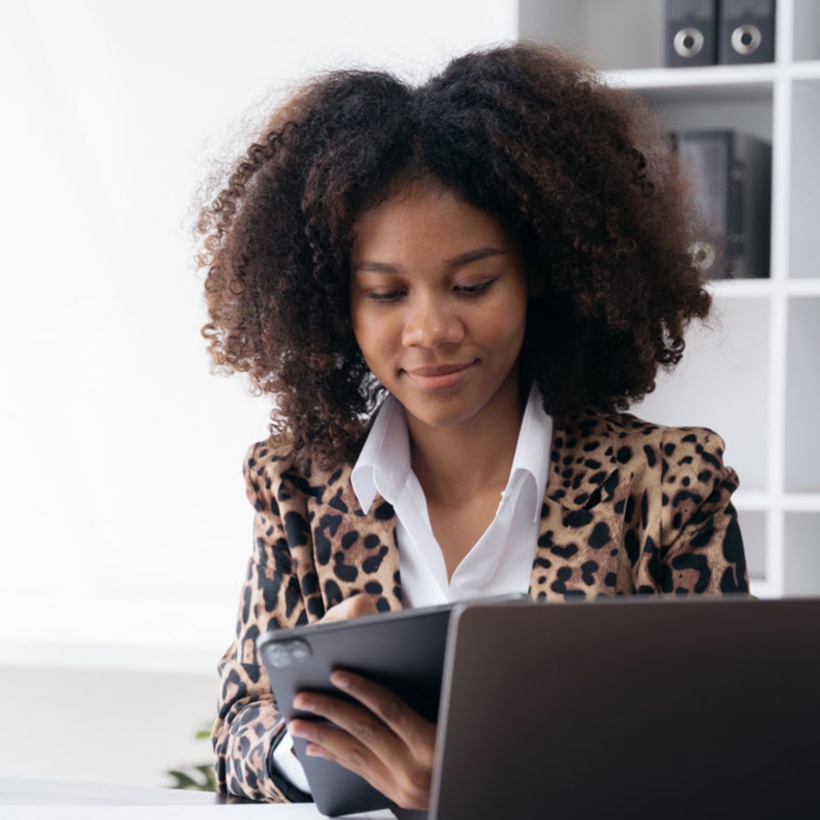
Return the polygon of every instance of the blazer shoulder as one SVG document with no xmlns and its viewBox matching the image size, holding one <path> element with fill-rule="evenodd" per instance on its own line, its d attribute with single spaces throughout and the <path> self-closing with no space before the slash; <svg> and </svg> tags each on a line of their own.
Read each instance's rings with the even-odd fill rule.
<svg viewBox="0 0 820 820">
<path fill-rule="evenodd" d="M 636 458 L 652 460 L 650 452 L 660 459 L 679 464 L 698 464 L 704 461 L 716 468 L 722 467 L 725 444 L 723 438 L 711 428 L 699 426 L 668 426 L 645 421 L 630 413 L 621 413 L 611 417 L 611 426 L 632 450 Z"/>
<path fill-rule="evenodd" d="M 266 440 L 252 445 L 246 453 L 243 464 L 243 471 L 249 500 L 259 509 L 260 497 L 263 503 L 270 498 L 278 501 L 303 500 L 310 498 L 321 500 L 329 488 L 334 488 L 348 477 L 353 466 L 346 463 L 330 469 L 322 469 L 308 459 L 299 459 L 290 442 L 276 443 Z"/>
<path fill-rule="evenodd" d="M 724 463 L 725 444 L 723 438 L 711 428 L 699 426 L 666 426 L 645 421 L 630 413 L 620 413 L 605 417 L 611 435 L 615 435 L 615 459 L 626 473 L 631 474 L 634 487 L 653 485 L 661 489 L 661 500 L 672 509 L 677 508 L 679 503 L 687 499 L 696 504 L 710 496 L 718 486 L 724 487 L 730 495 L 740 485 L 736 472 Z"/>
<path fill-rule="evenodd" d="M 286 471 L 292 469 L 295 463 L 295 454 L 292 447 L 288 444 L 281 445 L 273 444 L 269 439 L 251 444 L 246 453 L 243 462 L 243 471 L 244 475 L 253 474 L 281 474 Z"/>
<path fill-rule="evenodd" d="M 668 426 L 645 420 L 629 412 L 601 413 L 590 409 L 579 414 L 560 426 L 559 430 L 568 438 L 570 447 L 577 446 L 591 450 L 603 447 L 604 453 L 611 447 L 616 460 L 623 464 L 632 459 L 632 454 L 626 450 L 656 449 L 669 455 L 679 448 L 683 450 L 691 450 L 698 453 L 707 448 L 722 456 L 725 446 L 723 439 L 710 428 L 698 426 Z"/>
<path fill-rule="evenodd" d="M 243 472 L 245 479 L 247 497 L 256 510 L 263 513 L 270 511 L 279 514 L 279 505 L 284 502 L 287 507 L 302 509 L 309 499 L 321 497 L 321 490 L 315 486 L 316 475 L 312 472 L 310 463 L 300 463 L 292 446 L 287 442 L 280 444 L 266 440 L 254 444 L 247 451 L 243 464 Z"/>
<path fill-rule="evenodd" d="M 696 426 L 676 427 L 653 423 L 628 412 L 604 413 L 588 409 L 567 420 L 556 422 L 552 458 L 553 483 L 560 482 L 565 496 L 577 495 L 578 502 L 586 503 L 586 496 L 609 478 L 614 470 L 623 477 L 632 476 L 633 482 L 662 485 L 671 469 L 676 476 L 687 477 L 686 486 L 702 479 L 707 481 L 715 474 L 728 475 L 728 469 L 723 466 L 724 440 L 710 428 Z"/>
</svg>

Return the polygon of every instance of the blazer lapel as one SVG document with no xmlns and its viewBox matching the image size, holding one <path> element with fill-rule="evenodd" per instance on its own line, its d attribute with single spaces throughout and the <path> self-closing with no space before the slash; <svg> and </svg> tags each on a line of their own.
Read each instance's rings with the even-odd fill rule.
<svg viewBox="0 0 820 820">
<path fill-rule="evenodd" d="M 308 505 L 310 524 L 313 536 L 315 566 L 325 610 L 347 597 L 364 592 L 373 595 L 380 611 L 401 609 L 401 588 L 395 514 L 391 505 L 378 494 L 366 515 L 359 505 L 350 478 L 352 467 L 346 464 L 313 487 Z"/>
<path fill-rule="evenodd" d="M 617 574 L 611 575 L 616 566 L 619 520 L 614 504 L 624 483 L 620 472 L 617 448 L 601 416 L 589 412 L 579 418 L 561 422 L 555 421 L 549 471 L 529 589 L 531 597 L 536 599 L 585 597 L 590 593 L 607 593 L 607 581 L 611 581 L 614 593 Z"/>
</svg>

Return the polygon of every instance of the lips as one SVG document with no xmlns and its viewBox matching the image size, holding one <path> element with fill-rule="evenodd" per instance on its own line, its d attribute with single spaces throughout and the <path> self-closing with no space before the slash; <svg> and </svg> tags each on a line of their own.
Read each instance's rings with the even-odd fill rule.
<svg viewBox="0 0 820 820">
<path fill-rule="evenodd" d="M 478 360 L 474 360 L 466 363 L 446 363 L 431 365 L 403 371 L 409 380 L 419 388 L 431 391 L 450 389 L 459 385 L 471 375 Z"/>
</svg>

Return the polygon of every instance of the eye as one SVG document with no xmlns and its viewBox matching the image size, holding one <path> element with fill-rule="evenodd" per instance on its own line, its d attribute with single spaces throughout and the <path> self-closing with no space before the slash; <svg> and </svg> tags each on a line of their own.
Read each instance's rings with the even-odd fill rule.
<svg viewBox="0 0 820 820">
<path fill-rule="evenodd" d="M 498 279 L 491 279 L 481 283 L 473 285 L 458 285 L 453 288 L 459 294 L 468 297 L 478 296 L 488 291 Z"/>
<path fill-rule="evenodd" d="M 388 303 L 397 301 L 403 294 L 403 291 L 391 291 L 387 292 L 375 291 L 370 291 L 365 294 L 367 299 L 380 303 Z"/>
</svg>

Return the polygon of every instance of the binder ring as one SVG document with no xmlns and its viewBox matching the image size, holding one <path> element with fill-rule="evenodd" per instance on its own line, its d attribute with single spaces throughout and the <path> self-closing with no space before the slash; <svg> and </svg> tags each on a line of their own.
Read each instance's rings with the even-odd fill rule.
<svg viewBox="0 0 820 820">
<path fill-rule="evenodd" d="M 690 248 L 694 262 L 704 274 L 709 271 L 715 263 L 717 258 L 716 250 L 713 244 L 704 240 L 698 240 Z"/>
<path fill-rule="evenodd" d="M 760 30 L 757 26 L 750 24 L 745 24 L 735 28 L 731 35 L 731 45 L 735 52 L 741 55 L 749 55 L 754 53 L 760 46 L 762 42 L 762 34 Z"/>
<path fill-rule="evenodd" d="M 680 57 L 689 58 L 696 56 L 702 50 L 704 43 L 704 35 L 700 30 L 692 27 L 686 27 L 676 32 L 673 41 L 673 46 L 675 51 Z"/>
</svg>

